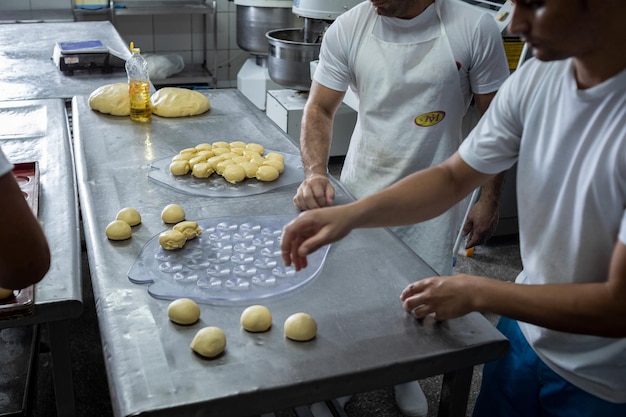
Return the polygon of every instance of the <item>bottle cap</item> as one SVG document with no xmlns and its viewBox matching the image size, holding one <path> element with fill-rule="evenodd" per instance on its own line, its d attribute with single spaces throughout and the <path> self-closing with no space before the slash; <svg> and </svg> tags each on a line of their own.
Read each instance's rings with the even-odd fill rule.
<svg viewBox="0 0 626 417">
<path fill-rule="evenodd" d="M 129 48 L 132 53 L 140 53 L 140 48 L 135 48 L 134 46 L 134 42 L 130 42 L 130 48 Z"/>
</svg>

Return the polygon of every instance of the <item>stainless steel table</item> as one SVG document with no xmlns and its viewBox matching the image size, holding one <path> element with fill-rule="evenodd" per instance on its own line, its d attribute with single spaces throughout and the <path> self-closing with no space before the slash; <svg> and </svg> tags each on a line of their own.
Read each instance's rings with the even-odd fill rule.
<svg viewBox="0 0 626 417">
<path fill-rule="evenodd" d="M 25 318 L 0 320 L 0 328 L 21 326 L 40 323 L 47 325 L 49 329 L 55 392 L 58 416 L 74 416 L 74 395 L 69 350 L 68 321 L 81 315 L 83 306 L 80 267 L 80 241 L 77 196 L 71 145 L 69 134 L 65 104 L 62 99 L 49 100 L 40 100 L 0 102 L 0 146 L 12 163 L 38 161 L 40 173 L 39 219 L 43 226 L 51 251 L 51 267 L 44 279 L 35 286 L 34 296 L 35 304 L 33 314 Z"/>
<path fill-rule="evenodd" d="M 153 118 L 151 124 L 135 124 L 128 119 L 104 115 L 89 110 L 86 97 L 73 98 L 76 170 L 90 267 L 115 416 L 248 416 L 445 373 L 439 415 L 464 416 L 473 366 L 502 356 L 509 342 L 479 313 L 438 324 L 431 320 L 419 322 L 403 312 L 398 297 L 408 282 L 433 274 L 429 267 L 385 229 L 356 230 L 343 240 L 331 246 L 321 274 L 305 287 L 262 302 L 273 312 L 273 327 L 269 332 L 254 334 L 243 331 L 238 323 L 243 306 L 201 304 L 201 321 L 191 326 L 177 326 L 167 319 L 168 300 L 152 298 L 145 286 L 131 283 L 126 274 L 147 241 L 169 227 L 161 223 L 160 212 L 167 203 L 182 204 L 189 219 L 196 220 L 229 216 L 298 215 L 291 200 L 297 185 L 254 196 L 228 198 L 192 196 L 149 180 L 150 163 L 202 142 L 229 141 L 259 142 L 269 149 L 297 154 L 296 146 L 262 113 L 235 90 L 213 90 L 207 93 L 213 108 L 202 116 L 180 119 Z M 210 324 L 223 328 L 229 341 L 224 355 L 212 360 L 202 359 L 191 351 L 188 344 L 199 329 Z M 306 311 L 316 319 L 320 330 L 315 340 L 303 344 L 283 338 L 283 320 L 297 311 Z M 134 228 L 132 239 L 116 243 L 106 239 L 104 229 L 122 207 L 135 207 L 142 215 L 142 224 Z M 348 194 L 339 189 L 338 203 L 350 201 Z"/>
<path fill-rule="evenodd" d="M 129 49 L 111 23 L 107 22 L 77 22 L 0 24 L 0 100 L 16 100 L 62 98 L 69 99 L 75 95 L 87 95 L 100 86 L 116 82 L 127 82 L 126 74 L 123 68 L 107 74 L 97 70 L 76 72 L 72 75 L 65 75 L 57 68 L 52 59 L 55 43 L 59 41 L 86 40 L 99 39 L 119 56 L 126 58 L 130 55 Z"/>
</svg>

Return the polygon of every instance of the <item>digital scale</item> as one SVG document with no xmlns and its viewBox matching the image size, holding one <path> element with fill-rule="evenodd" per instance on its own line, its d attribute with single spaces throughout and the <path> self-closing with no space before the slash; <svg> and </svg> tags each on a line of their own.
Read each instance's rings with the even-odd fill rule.
<svg viewBox="0 0 626 417">
<path fill-rule="evenodd" d="M 75 71 L 89 71 L 98 70 L 104 73 L 111 73 L 116 68 L 124 68 L 125 64 L 125 60 L 111 52 L 108 47 L 98 40 L 88 40 L 84 41 L 56 42 L 52 58 L 58 69 L 66 75 L 73 75 Z"/>
</svg>

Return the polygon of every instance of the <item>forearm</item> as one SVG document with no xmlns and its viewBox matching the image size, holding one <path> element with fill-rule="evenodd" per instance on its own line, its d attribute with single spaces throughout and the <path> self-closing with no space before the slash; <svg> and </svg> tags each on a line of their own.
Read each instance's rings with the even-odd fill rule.
<svg viewBox="0 0 626 417">
<path fill-rule="evenodd" d="M 423 221 L 439 215 L 459 201 L 481 183 L 487 180 L 489 176 L 477 172 L 468 167 L 457 153 L 442 164 L 413 174 L 399 181 L 388 188 L 364 198 L 353 205 L 355 227 L 373 227 L 407 225 Z"/>
<path fill-rule="evenodd" d="M 306 178 L 316 175 L 327 175 L 330 148 L 332 137 L 333 115 L 329 114 L 319 107 L 314 105 L 306 106 L 303 116 L 300 137 L 300 147 L 305 176 Z"/>
<path fill-rule="evenodd" d="M 501 195 L 506 175 L 506 171 L 498 174 L 486 182 L 481 186 L 480 192 L 479 201 L 484 204 L 493 205 L 497 206 Z"/>
<path fill-rule="evenodd" d="M 477 287 L 470 290 L 474 296 L 474 310 L 493 313 L 558 331 L 573 333 L 589 334 L 608 337 L 626 337 L 626 305 L 615 296 L 616 292 L 609 283 L 528 285 L 516 284 L 485 278 L 473 277 Z"/>
</svg>

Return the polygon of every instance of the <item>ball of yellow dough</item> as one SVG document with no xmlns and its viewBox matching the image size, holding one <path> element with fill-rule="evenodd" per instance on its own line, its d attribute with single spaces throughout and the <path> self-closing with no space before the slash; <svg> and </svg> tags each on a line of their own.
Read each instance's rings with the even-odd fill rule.
<svg viewBox="0 0 626 417">
<path fill-rule="evenodd" d="M 185 235 L 186 240 L 190 240 L 202 234 L 202 228 L 194 221 L 185 221 L 178 223 L 172 229 L 178 231 Z"/>
<path fill-rule="evenodd" d="M 284 163 L 278 159 L 266 159 L 263 163 L 262 165 L 275 167 L 274 168 L 280 173 L 284 172 Z"/>
<path fill-rule="evenodd" d="M 167 310 L 168 317 L 172 322 L 183 325 L 189 325 L 198 321 L 201 313 L 200 309 L 196 302 L 188 298 L 179 298 L 170 303 Z"/>
<path fill-rule="evenodd" d="M 13 295 L 13 290 L 0 287 L 0 299 L 4 299 L 9 297 Z"/>
<path fill-rule="evenodd" d="M 231 160 L 233 159 L 226 159 L 219 162 L 215 165 L 215 172 L 220 175 L 223 175 L 223 173 L 227 166 L 228 166 L 236 163 Z"/>
<path fill-rule="evenodd" d="M 105 230 L 106 235 L 108 239 L 113 240 L 125 240 L 130 238 L 132 234 L 131 226 L 127 222 L 120 220 L 114 220 L 108 224 Z"/>
<path fill-rule="evenodd" d="M 159 243 L 162 248 L 166 250 L 174 250 L 182 248 L 185 244 L 187 240 L 184 234 L 180 231 L 171 229 L 163 232 L 158 236 Z"/>
<path fill-rule="evenodd" d="M 141 223 L 141 216 L 139 212 L 133 208 L 127 207 L 122 209 L 117 213 L 116 220 L 121 220 L 127 222 L 131 226 L 135 226 Z"/>
<path fill-rule="evenodd" d="M 229 149 L 230 148 L 230 144 L 228 142 L 222 141 L 218 141 L 211 144 L 214 150 L 217 148 L 225 148 Z"/>
<path fill-rule="evenodd" d="M 259 165 L 253 162 L 241 162 L 243 163 L 239 163 L 239 164 L 244 170 L 247 179 L 248 178 L 255 178 Z"/>
<path fill-rule="evenodd" d="M 282 154 L 274 152 L 271 152 L 265 155 L 265 157 L 266 161 L 268 159 L 280 160 L 282 162 L 284 162 L 284 157 Z"/>
<path fill-rule="evenodd" d="M 214 170 L 212 166 L 207 162 L 203 162 L 201 163 L 195 164 L 192 169 L 192 176 L 196 178 L 207 178 L 211 176 L 213 174 Z"/>
<path fill-rule="evenodd" d="M 182 160 L 176 160 L 171 162 L 169 166 L 169 169 L 172 174 L 178 176 L 186 175 L 189 171 L 190 170 L 190 166 L 189 161 L 185 159 L 180 159 Z"/>
<path fill-rule="evenodd" d="M 284 332 L 286 337 L 292 340 L 299 341 L 308 341 L 316 337 L 317 329 L 317 323 L 311 316 L 306 313 L 300 312 L 292 315 L 287 318 L 284 324 Z"/>
<path fill-rule="evenodd" d="M 161 217 L 163 222 L 171 224 L 180 222 L 185 219 L 185 213 L 184 209 L 180 206 L 176 204 L 169 204 L 162 210 Z"/>
<path fill-rule="evenodd" d="M 210 358 L 218 356 L 225 350 L 226 344 L 226 337 L 224 333 L 220 328 L 214 326 L 211 326 L 200 329 L 192 340 L 190 347 L 193 351 L 205 357 Z"/>
<path fill-rule="evenodd" d="M 246 174 L 245 169 L 241 166 L 234 163 L 233 164 L 227 165 L 224 170 L 222 176 L 230 183 L 234 184 L 242 181 L 246 178 Z"/>
<path fill-rule="evenodd" d="M 280 175 L 278 170 L 274 167 L 267 165 L 261 165 L 257 170 L 255 176 L 257 180 L 262 181 L 273 181 L 277 179 Z"/>
<path fill-rule="evenodd" d="M 256 143 L 248 143 L 245 148 L 249 151 L 255 152 L 261 155 L 264 153 L 264 146 Z"/>
<path fill-rule="evenodd" d="M 267 307 L 260 305 L 253 305 L 246 308 L 242 313 L 240 319 L 241 324 L 244 329 L 250 332 L 263 332 L 268 330 L 272 324 L 272 315 Z"/>
</svg>

